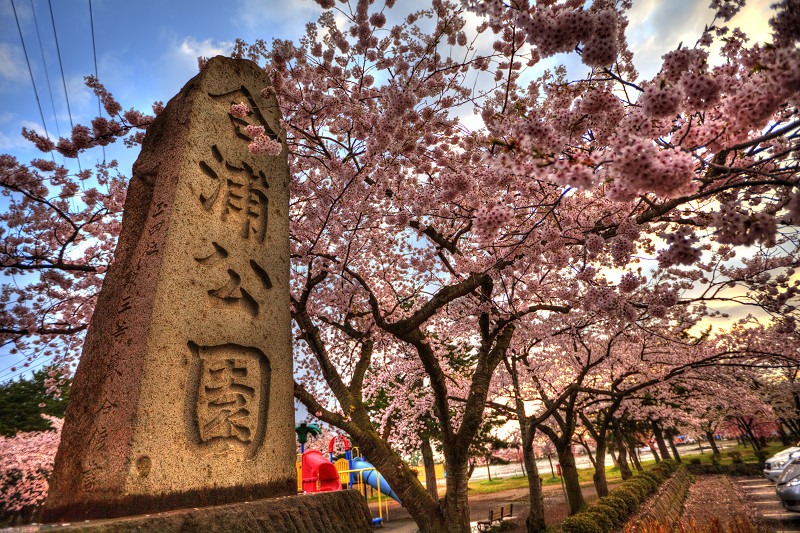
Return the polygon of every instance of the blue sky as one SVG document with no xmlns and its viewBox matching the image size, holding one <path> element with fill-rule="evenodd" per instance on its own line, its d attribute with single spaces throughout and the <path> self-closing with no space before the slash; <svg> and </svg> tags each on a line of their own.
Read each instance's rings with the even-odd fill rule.
<svg viewBox="0 0 800 533">
<path fill-rule="evenodd" d="M 168 101 L 197 70 L 197 55 L 211 56 L 228 51 L 237 36 L 248 40 L 273 37 L 297 38 L 303 30 L 306 21 L 315 19 L 320 10 L 311 0 L 236 0 L 232 2 L 189 1 L 119 0 L 92 0 L 92 6 L 99 78 L 126 108 L 131 106 L 147 110 L 154 100 Z M 14 0 L 49 134 L 55 135 L 57 125 L 62 135 L 66 135 L 70 127 L 50 13 L 50 4 L 55 22 L 73 121 L 86 123 L 97 114 L 97 101 L 83 84 L 83 76 L 95 73 L 88 0 Z M 42 126 L 10 0 L 0 0 L 0 153 L 14 153 L 24 162 L 36 154 L 18 134 L 23 126 L 34 127 L 40 130 Z M 52 101 L 47 86 L 49 76 Z"/>
</svg>

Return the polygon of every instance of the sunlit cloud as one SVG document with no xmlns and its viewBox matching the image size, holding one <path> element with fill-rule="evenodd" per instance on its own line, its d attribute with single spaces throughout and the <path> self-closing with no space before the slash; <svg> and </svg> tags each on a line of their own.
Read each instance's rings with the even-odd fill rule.
<svg viewBox="0 0 800 533">
<path fill-rule="evenodd" d="M 160 84 L 161 89 L 160 93 L 169 95 L 177 93 L 186 82 L 198 73 L 198 57 L 213 57 L 219 55 L 230 55 L 233 48 L 233 42 L 227 41 L 215 41 L 211 39 L 198 40 L 192 37 L 186 37 L 179 40 L 173 41 L 163 55 Z"/>
</svg>

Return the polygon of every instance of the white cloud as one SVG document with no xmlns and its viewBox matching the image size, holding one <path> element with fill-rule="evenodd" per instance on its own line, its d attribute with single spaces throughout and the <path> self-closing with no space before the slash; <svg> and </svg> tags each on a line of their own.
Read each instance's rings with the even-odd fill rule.
<svg viewBox="0 0 800 533">
<path fill-rule="evenodd" d="M 0 131 L 0 150 L 4 152 L 15 151 L 31 147 L 31 143 L 20 136 L 18 132 L 15 134 L 7 134 L 6 132 Z"/>
<path fill-rule="evenodd" d="M 22 81 L 26 78 L 27 68 L 25 65 L 23 53 L 20 47 L 14 46 L 9 43 L 0 43 L 0 76 L 3 80 L 17 82 Z"/>
<path fill-rule="evenodd" d="M 195 60 L 200 56 L 209 57 L 213 57 L 217 55 L 226 55 L 230 53 L 233 43 L 229 42 L 214 43 L 211 39 L 206 39 L 202 41 L 198 41 L 190 37 L 185 39 L 179 44 L 178 53 L 184 58 Z"/>
<path fill-rule="evenodd" d="M 230 55 L 234 43 L 227 41 L 216 42 L 211 39 L 198 40 L 192 37 L 186 37 L 180 40 L 173 40 L 170 46 L 163 55 L 161 63 L 161 69 L 157 94 L 167 95 L 165 101 L 177 93 L 186 82 L 198 73 L 197 57 L 213 57 L 217 55 Z"/>
<path fill-rule="evenodd" d="M 22 120 L 20 123 L 21 127 L 27 128 L 27 129 L 35 131 L 44 137 L 46 131 L 40 123 L 28 120 Z"/>
<path fill-rule="evenodd" d="M 20 133 L 23 127 L 35 131 L 41 135 L 46 135 L 41 123 L 25 120 L 19 122 L 16 126 L 10 126 L 3 131 L 0 131 L 0 150 L 4 153 L 11 151 L 29 150 L 34 150 L 32 143 L 21 136 Z M 9 115 L 6 112 L 3 116 Z"/>
<path fill-rule="evenodd" d="M 714 13 L 708 7 L 709 2 L 693 0 L 635 0 L 632 9 L 628 12 L 629 26 L 627 32 L 629 44 L 635 55 L 634 61 L 643 79 L 652 78 L 658 71 L 661 65 L 661 56 L 681 44 L 685 47 L 693 47 L 702 34 L 705 26 L 713 21 Z M 763 42 L 770 39 L 768 21 L 771 16 L 770 4 L 775 0 L 752 0 L 728 23 L 717 22 L 717 26 L 726 25 L 731 28 L 740 27 L 754 41 Z M 711 53 L 718 51 L 719 47 Z"/>
</svg>

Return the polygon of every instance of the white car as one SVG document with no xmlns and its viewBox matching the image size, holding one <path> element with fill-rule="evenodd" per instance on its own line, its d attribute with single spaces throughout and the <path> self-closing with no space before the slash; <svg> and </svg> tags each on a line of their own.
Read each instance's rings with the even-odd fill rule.
<svg viewBox="0 0 800 533">
<path fill-rule="evenodd" d="M 777 482 L 776 492 L 786 510 L 791 511 L 800 512 L 800 458 L 795 458 L 785 465 L 784 469 Z"/>
<path fill-rule="evenodd" d="M 766 460 L 763 472 L 768 479 L 774 483 L 776 483 L 784 468 L 790 461 L 796 457 L 800 457 L 800 446 L 795 446 L 783 450 L 774 455 Z"/>
</svg>

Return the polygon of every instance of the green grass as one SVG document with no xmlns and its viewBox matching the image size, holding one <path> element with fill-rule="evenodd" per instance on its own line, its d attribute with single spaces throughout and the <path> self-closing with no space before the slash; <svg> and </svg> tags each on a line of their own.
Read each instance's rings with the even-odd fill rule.
<svg viewBox="0 0 800 533">
<path fill-rule="evenodd" d="M 508 490 L 524 488 L 528 488 L 528 481 L 527 476 L 516 476 L 507 478 L 488 480 L 483 480 L 469 483 L 469 495 L 485 494 Z"/>
<path fill-rule="evenodd" d="M 527 488 L 527 476 L 517 476 L 508 478 L 469 482 L 469 495 L 485 494 L 514 489 Z M 745 463 L 757 463 L 758 459 L 751 446 L 738 445 L 734 448 L 728 447 L 722 450 L 719 460 L 722 465 L 733 464 L 729 452 L 736 451 L 741 453 L 742 459 Z M 704 446 L 704 454 L 696 453 L 688 455 L 681 455 L 682 462 L 687 465 L 690 459 L 699 458 L 702 464 L 712 464 L 712 453 L 709 447 Z M 551 476 L 548 466 L 539 473 L 544 486 L 555 485 L 560 485 L 560 478 Z M 612 484 L 621 482 L 621 476 L 618 467 L 606 467 L 606 475 L 608 483 Z M 594 471 L 593 468 L 578 469 L 579 478 L 582 485 L 591 484 Z M 787 447 L 778 442 L 770 442 L 763 451 L 768 457 Z M 654 460 L 641 462 L 644 469 L 649 470 L 656 464 Z"/>
</svg>

